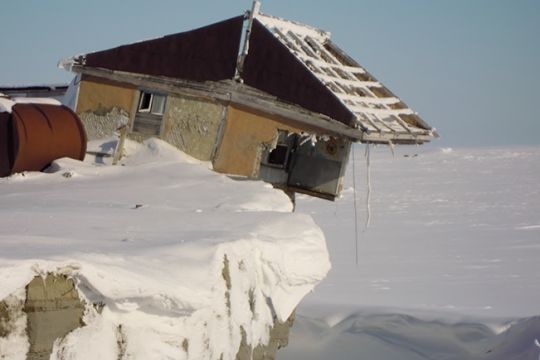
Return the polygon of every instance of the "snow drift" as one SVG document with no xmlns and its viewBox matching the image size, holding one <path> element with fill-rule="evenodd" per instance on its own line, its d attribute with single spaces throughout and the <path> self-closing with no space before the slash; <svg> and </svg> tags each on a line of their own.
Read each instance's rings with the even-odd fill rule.
<svg viewBox="0 0 540 360">
<path fill-rule="evenodd" d="M 74 279 L 82 297 L 88 305 L 83 318 L 85 325 L 56 342 L 52 355 L 53 359 L 115 359 L 121 354 L 136 359 L 235 359 L 242 339 L 251 347 L 268 342 L 270 330 L 276 321 L 284 322 L 307 293 L 324 278 L 330 267 L 324 236 L 309 215 L 291 213 L 292 206 L 287 196 L 260 182 L 235 181 L 206 169 L 207 165 L 192 159 L 162 141 L 152 139 L 143 144 L 128 143 L 127 157 L 120 166 L 108 166 L 102 157 L 83 163 L 67 158 L 55 162 L 48 173 L 22 173 L 0 180 L 0 300 L 22 295 L 24 287 L 37 275 L 64 274 Z M 10 344 L 0 341 L 0 355 L 6 355 Z M 17 341 L 21 349 L 29 346 L 20 335 Z M 121 328 L 122 346 L 117 341 Z M 92 304 L 101 304 L 99 311 Z"/>
</svg>

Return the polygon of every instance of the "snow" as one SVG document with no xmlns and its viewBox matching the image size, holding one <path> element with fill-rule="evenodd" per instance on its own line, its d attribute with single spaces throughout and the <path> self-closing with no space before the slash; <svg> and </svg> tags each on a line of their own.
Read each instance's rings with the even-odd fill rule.
<svg viewBox="0 0 540 360">
<path fill-rule="evenodd" d="M 11 113 L 13 105 L 15 105 L 15 102 L 9 99 L 0 97 L 0 113 L 2 112 L 6 112 Z"/>
<path fill-rule="evenodd" d="M 0 97 L 0 112 L 5 112 L 12 113 L 12 107 L 17 103 L 30 103 L 41 104 L 62 105 L 58 100 L 51 98 L 39 98 L 21 97 L 17 97 L 9 99 Z"/>
<path fill-rule="evenodd" d="M 278 359 L 367 359 L 371 360 L 402 359 L 488 359 L 495 360 L 538 359 L 540 352 L 534 341 L 540 338 L 540 321 L 538 301 L 540 297 L 540 274 L 538 262 L 540 255 L 540 147 L 474 148 L 395 147 L 395 158 L 387 146 L 371 148 L 372 215 L 370 228 L 360 233 L 359 266 L 355 265 L 354 211 L 351 166 L 347 175 L 343 197 L 334 204 L 303 196 L 297 200 L 297 211 L 311 215 L 324 231 L 332 262 L 332 269 L 327 278 L 300 304 L 288 347 L 278 353 Z M 366 161 L 363 147 L 356 147 L 358 204 L 363 204 L 366 196 Z M 359 205 L 359 224 L 366 220 L 366 209 Z"/>
<path fill-rule="evenodd" d="M 81 80 L 81 75 L 77 74 L 72 80 L 69 84 L 67 90 L 62 99 L 62 104 L 68 107 L 74 111 L 76 110 L 78 98 L 78 95 L 80 87 L 79 85 Z"/>
<path fill-rule="evenodd" d="M 55 344 L 53 358 L 72 359 L 117 359 L 120 351 L 135 359 L 195 358 L 200 359 L 234 359 L 241 340 L 241 327 L 247 332 L 247 343 L 253 346 L 267 341 L 275 316 L 282 321 L 286 320 L 302 298 L 324 278 L 330 267 L 324 236 L 309 215 L 291 213 L 292 205 L 286 195 L 261 182 L 234 180 L 208 170 L 208 165 L 191 158 L 162 141 L 152 139 L 142 145 L 127 141 L 126 156 L 120 167 L 107 165 L 111 159 L 89 156 L 84 163 L 70 159 L 56 160 L 47 173 L 21 173 L 0 180 L 0 300 L 20 291 L 33 277 L 51 272 L 69 275 L 75 279 L 83 298 L 107 305 L 99 315 L 93 307 L 86 308 L 85 325 Z M 125 340 L 120 350 L 117 341 L 119 337 Z M 90 144 L 89 148 L 100 148 L 100 144 Z M 189 346 L 186 353 L 184 339 Z"/>
<path fill-rule="evenodd" d="M 61 105 L 60 101 L 57 100 L 52 98 L 47 98 L 27 97 L 14 97 L 12 100 L 16 103 L 25 103 L 44 104 L 57 105 Z"/>
<path fill-rule="evenodd" d="M 26 325 L 27 319 L 26 315 L 23 311 L 25 295 L 24 289 L 23 288 L 2 300 L 11 308 L 15 309 L 9 319 L 0 318 L 1 323 L 11 329 L 10 333 L 4 337 L 0 337 L 0 359 L 19 360 L 25 360 L 30 345 L 26 333 Z"/>
<path fill-rule="evenodd" d="M 308 25 L 297 22 L 292 21 L 277 17 L 266 14 L 258 13 L 256 18 L 263 23 L 266 27 L 273 28 L 277 28 L 285 30 L 284 32 L 291 31 L 303 37 L 305 36 L 309 36 L 321 42 L 325 42 L 331 37 L 331 33 Z"/>
<path fill-rule="evenodd" d="M 278 359 L 461 360 L 538 360 L 540 278 L 538 260 L 540 253 L 540 147 L 476 148 L 394 147 L 371 147 L 371 226 L 360 233 L 358 261 L 355 265 L 354 202 L 350 165 L 342 198 L 333 203 L 305 196 L 298 197 L 296 214 L 286 196 L 259 182 L 236 181 L 209 171 L 210 164 L 197 161 L 154 139 L 143 146 L 128 141 L 123 166 L 109 166 L 112 157 L 91 157 L 84 163 L 66 159 L 58 160 L 47 173 L 24 173 L 0 180 L 0 298 L 18 293 L 33 275 L 53 271 L 74 276 L 84 297 L 107 305 L 101 314 L 87 308 L 84 326 L 57 342 L 52 359 L 117 359 L 122 353 L 138 359 L 167 358 L 232 358 L 240 340 L 239 325 L 247 329 L 250 344 L 266 341 L 273 308 L 280 319 L 285 319 L 302 298 L 288 346 L 278 352 Z M 363 147 L 356 148 L 358 222 L 363 225 L 368 214 L 364 205 L 367 194 L 366 160 Z M 88 147 L 106 153 L 115 146 L 112 138 Z M 12 339 L 18 354 L 28 346 L 23 335 Z M 229 263 L 230 290 L 222 275 L 224 263 Z M 254 313 L 249 312 L 250 292 L 257 303 Z M 326 278 L 315 288 L 329 269 L 327 246 L 333 266 Z M 189 355 L 183 350 L 183 339 L 189 339 Z M 315 223 L 323 229 L 325 239 Z"/>
</svg>

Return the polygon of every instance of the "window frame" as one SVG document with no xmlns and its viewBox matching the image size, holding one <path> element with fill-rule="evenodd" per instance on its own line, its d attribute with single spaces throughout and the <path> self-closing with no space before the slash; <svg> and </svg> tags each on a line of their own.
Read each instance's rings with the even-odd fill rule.
<svg viewBox="0 0 540 360">
<path fill-rule="evenodd" d="M 167 106 L 168 93 L 155 91 L 145 88 L 138 88 L 138 100 L 132 126 L 131 127 L 131 131 L 146 136 L 161 136 L 163 129 L 163 122 Z"/>
<path fill-rule="evenodd" d="M 164 115 L 167 97 L 165 94 L 146 90 L 140 90 L 139 103 L 137 109 L 137 113 L 142 113 L 160 116 Z M 161 104 L 159 111 L 155 111 L 154 107 L 157 98 L 162 99 Z M 143 108 L 143 103 L 146 103 L 146 99 L 148 99 L 148 105 Z"/>
</svg>

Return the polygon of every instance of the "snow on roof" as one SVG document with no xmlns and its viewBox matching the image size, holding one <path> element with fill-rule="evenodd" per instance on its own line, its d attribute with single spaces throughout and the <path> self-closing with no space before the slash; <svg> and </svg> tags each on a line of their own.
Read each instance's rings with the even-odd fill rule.
<svg viewBox="0 0 540 360">
<path fill-rule="evenodd" d="M 268 15 L 259 14 L 255 17 L 310 70 L 356 117 L 358 127 L 366 132 L 366 141 L 385 142 L 396 140 L 414 140 L 420 136 L 437 137 L 433 129 L 428 125 L 412 110 L 374 78 L 362 67 L 330 41 L 330 33 L 309 26 Z"/>
</svg>

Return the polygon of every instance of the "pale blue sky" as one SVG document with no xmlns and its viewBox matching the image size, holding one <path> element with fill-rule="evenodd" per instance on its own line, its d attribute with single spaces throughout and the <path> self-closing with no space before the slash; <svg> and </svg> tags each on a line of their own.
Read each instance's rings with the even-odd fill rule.
<svg viewBox="0 0 540 360">
<path fill-rule="evenodd" d="M 434 143 L 439 146 L 457 146 L 525 144 L 540 144 L 540 116 L 538 112 L 540 100 L 540 0 L 333 0 L 263 0 L 262 11 L 306 23 L 331 31 L 336 42 L 440 131 L 442 138 Z M 68 82 L 72 75 L 56 68 L 57 61 L 66 56 L 98 50 L 143 39 L 188 30 L 240 14 L 251 6 L 251 0 L 146 1 L 138 0 L 79 1 L 55 0 L 3 0 L 0 15 L 0 85 Z"/>
</svg>

